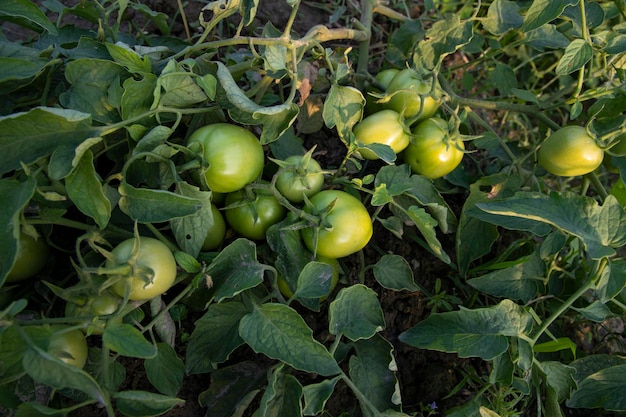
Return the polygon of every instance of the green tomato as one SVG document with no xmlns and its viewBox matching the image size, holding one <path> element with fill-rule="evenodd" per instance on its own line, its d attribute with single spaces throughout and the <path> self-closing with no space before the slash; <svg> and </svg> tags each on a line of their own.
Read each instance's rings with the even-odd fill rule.
<svg viewBox="0 0 626 417">
<path fill-rule="evenodd" d="M 404 160 L 410 165 L 413 172 L 427 177 L 433 179 L 442 177 L 453 171 L 461 162 L 464 155 L 463 149 L 465 149 L 463 141 L 451 136 L 449 133 L 446 120 L 435 117 L 420 122 L 412 131 L 413 136 L 409 145 L 403 153 Z"/>
<path fill-rule="evenodd" d="M 101 294 L 86 297 L 84 303 L 80 304 L 69 302 L 66 303 L 65 312 L 66 317 L 83 317 L 92 319 L 92 325 L 84 329 L 85 333 L 97 335 L 102 334 L 108 321 L 98 317 L 110 315 L 116 312 L 123 299 L 107 291 Z M 115 321 L 121 323 L 123 317 L 119 316 Z"/>
<path fill-rule="evenodd" d="M 49 248 L 44 238 L 40 236 L 35 238 L 25 232 L 20 232 L 16 257 L 14 262 L 6 278 L 6 282 L 15 282 L 27 279 L 32 277 L 36 274 L 41 271 L 47 262 L 49 254 Z"/>
<path fill-rule="evenodd" d="M 324 190 L 313 196 L 310 200 L 311 205 L 304 208 L 307 213 L 320 215 L 322 219 L 320 228 L 310 227 L 301 230 L 301 235 L 306 246 L 318 256 L 330 258 L 341 258 L 352 254 L 364 248 L 372 237 L 373 231 L 371 218 L 366 208 L 359 199 L 343 191 L 337 190 Z"/>
<path fill-rule="evenodd" d="M 136 238 L 131 238 L 122 242 L 111 251 L 114 259 L 107 259 L 106 266 L 110 268 L 127 264 L 132 267 L 132 272 L 127 275 L 113 275 L 118 279 L 112 287 L 113 291 L 120 297 L 124 297 L 128 286 L 130 300 L 148 300 L 165 293 L 173 284 L 177 275 L 175 259 L 170 249 L 163 243 L 156 239 L 148 237 L 140 237 L 138 246 L 138 250 L 133 254 Z"/>
<path fill-rule="evenodd" d="M 305 196 L 308 198 L 317 193 L 324 187 L 324 174 L 318 162 L 310 157 L 296 155 L 287 157 L 283 162 L 285 164 L 278 170 L 275 183 L 276 187 L 281 194 L 290 201 L 295 203 L 299 203 L 303 201 Z"/>
<path fill-rule="evenodd" d="M 538 155 L 538 164 L 548 172 L 558 176 L 572 176 L 583 175 L 593 171 L 603 162 L 604 152 L 598 145 L 593 137 L 589 135 L 586 129 L 581 126 L 572 125 L 563 127 L 553 133 L 544 141 L 539 150 Z"/>
<path fill-rule="evenodd" d="M 204 174 L 209 189 L 217 193 L 229 193 L 241 189 L 261 175 L 264 165 L 264 152 L 261 144 L 256 136 L 242 127 L 226 123 L 218 123 L 202 127 L 192 133 L 188 141 L 188 146 L 191 150 L 202 153 L 204 160 L 209 164 Z"/>
<path fill-rule="evenodd" d="M 319 257 L 315 260 L 329 265 L 333 268 L 330 285 L 329 294 L 333 291 L 337 284 L 339 279 L 339 274 L 340 266 L 337 259 L 322 257 L 317 256 Z M 292 297 L 295 289 L 290 288 L 290 286 L 287 282 L 283 277 L 279 275 L 277 279 L 277 286 L 279 290 L 284 297 L 288 299 Z M 323 301 L 328 297 L 322 297 L 319 301 Z"/>
<path fill-rule="evenodd" d="M 388 68 L 390 69 L 385 69 L 376 74 L 375 78 L 378 83 L 386 90 L 394 77 L 400 72 L 400 70 L 393 68 Z"/>
<path fill-rule="evenodd" d="M 205 239 L 202 246 L 202 251 L 208 251 L 213 250 L 218 248 L 224 240 L 226 233 L 226 223 L 222 214 L 215 204 L 211 203 L 211 207 L 213 222 L 208 231 Z"/>
<path fill-rule="evenodd" d="M 51 326 L 52 334 L 50 338 L 47 351 L 51 354 L 67 364 L 82 369 L 86 363 L 88 355 L 88 346 L 83 332 L 77 329 L 67 330 L 67 327 L 60 325 Z"/>
<path fill-rule="evenodd" d="M 364 145 L 377 144 L 383 144 L 391 147 L 394 152 L 398 154 L 408 146 L 410 141 L 410 136 L 399 113 L 393 110 L 385 109 L 370 115 L 366 117 L 354 126 L 353 132 L 357 140 Z M 373 160 L 378 159 L 378 155 L 369 149 L 363 148 L 358 150 L 365 159 Z"/>
<path fill-rule="evenodd" d="M 272 225 L 279 222 L 286 217 L 286 209 L 281 205 L 276 197 L 267 191 L 261 190 L 256 190 L 252 193 L 247 190 L 240 190 L 227 195 L 225 203 L 225 215 L 226 221 L 232 228 L 236 232 L 244 237 L 255 240 L 261 240 L 265 239 L 267 229 Z"/>
<path fill-rule="evenodd" d="M 437 111 L 439 107 L 439 101 L 431 95 L 432 84 L 421 77 L 417 72 L 411 69 L 403 69 L 397 73 L 389 83 L 387 89 L 387 93 L 392 95 L 385 107 L 394 110 L 402 115 L 407 119 L 411 119 L 415 118 L 414 122 L 426 119 L 433 116 Z"/>
</svg>

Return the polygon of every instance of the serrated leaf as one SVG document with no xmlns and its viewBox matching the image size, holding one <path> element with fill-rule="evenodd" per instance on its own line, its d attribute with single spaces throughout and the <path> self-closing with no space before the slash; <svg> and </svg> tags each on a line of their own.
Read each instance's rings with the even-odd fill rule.
<svg viewBox="0 0 626 417">
<path fill-rule="evenodd" d="M 394 290 L 399 291 L 405 290 L 410 291 L 419 291 L 420 287 L 415 283 L 412 269 L 407 261 L 402 256 L 393 254 L 384 254 L 373 267 L 373 273 L 375 278 L 383 287 Z"/>
<path fill-rule="evenodd" d="M 241 238 L 236 240 L 222 250 L 208 267 L 205 272 L 209 277 L 214 285 L 211 287 L 213 299 L 217 302 L 221 302 L 226 298 L 230 298 L 244 291 L 255 287 L 263 282 L 263 275 L 265 270 L 265 266 L 257 261 L 256 256 L 256 246 L 253 242 L 246 239 Z"/>
<path fill-rule="evenodd" d="M 157 347 L 148 341 L 139 330 L 130 324 L 120 323 L 109 323 L 106 327 L 102 338 L 105 345 L 111 350 L 123 356 L 148 359 L 157 356 Z"/>
<path fill-rule="evenodd" d="M 255 307 L 253 312 L 242 318 L 239 328 L 239 333 L 244 340 L 255 352 L 264 354 L 269 357 L 284 362 L 297 369 L 308 372 L 317 373 L 324 376 L 334 375 L 340 372 L 340 368 L 334 358 L 324 346 L 313 338 L 312 331 L 298 313 L 293 309 L 283 304 L 275 304 L 267 303 Z"/>
<path fill-rule="evenodd" d="M 163 395 L 142 391 L 121 391 L 113 393 L 112 397 L 115 401 L 117 409 L 123 414 L 129 417 L 153 417 L 161 415 L 176 406 L 184 403 L 184 400 Z"/>
<path fill-rule="evenodd" d="M 376 294 L 374 291 L 362 284 L 357 284 L 344 288 L 339 291 L 336 297 L 331 303 L 329 309 L 329 329 L 330 333 L 338 336 L 343 335 L 353 341 L 370 338 L 378 332 L 385 328 L 384 316 Z"/>
<path fill-rule="evenodd" d="M 592 259 L 598 259 L 615 254 L 615 248 L 621 247 L 626 241 L 626 216 L 622 207 L 613 196 L 609 195 L 606 199 L 603 206 L 599 206 L 594 199 L 571 193 L 561 193 L 553 192 L 548 196 L 538 193 L 521 193 L 513 197 L 496 202 L 482 203 L 477 204 L 478 208 L 488 213 L 500 216 L 529 220 L 543 223 L 556 227 L 564 232 L 580 238 Z"/>
<path fill-rule="evenodd" d="M 582 68 L 585 64 L 589 62 L 593 56 L 593 48 L 589 43 L 582 39 L 576 39 L 570 43 L 565 50 L 563 55 L 560 59 L 555 70 L 557 75 L 567 75 Z"/>
<path fill-rule="evenodd" d="M 602 408 L 609 411 L 626 411 L 626 398 L 623 394 L 626 390 L 626 363 L 605 368 L 587 376 L 578 383 L 578 387 L 566 402 L 569 407 L 578 408 Z"/>
<path fill-rule="evenodd" d="M 163 394 L 172 397 L 176 396 L 182 387 L 185 374 L 185 368 L 183 362 L 178 356 L 172 347 L 165 343 L 157 343 L 157 357 L 146 359 L 144 365 L 146 371 L 146 375 L 151 384 Z"/>
<path fill-rule="evenodd" d="M 111 214 L 112 208 L 111 203 L 103 191 L 103 187 L 95 168 L 93 160 L 94 158 L 92 151 L 86 151 L 74 169 L 65 179 L 66 187 L 68 196 L 80 211 L 94 220 L 100 229 L 104 229 L 108 224 Z"/>
<path fill-rule="evenodd" d="M 422 348 L 457 354 L 461 357 L 479 357 L 485 360 L 490 360 L 495 358 L 506 351 L 509 346 L 508 337 L 518 337 L 528 332 L 531 328 L 532 318 L 523 308 L 509 300 L 504 300 L 495 306 L 470 310 L 464 309 L 457 311 L 433 314 L 412 328 L 400 334 L 399 340 L 412 346 Z"/>
<path fill-rule="evenodd" d="M 195 322 L 193 331 L 188 341 L 185 360 L 187 373 L 194 374 L 209 372 L 214 370 L 215 366 L 227 360 L 229 356 L 236 348 L 244 343 L 243 339 L 239 336 L 239 322 L 250 311 L 241 303 L 232 301 L 215 304 L 211 304 L 204 315 Z"/>
</svg>

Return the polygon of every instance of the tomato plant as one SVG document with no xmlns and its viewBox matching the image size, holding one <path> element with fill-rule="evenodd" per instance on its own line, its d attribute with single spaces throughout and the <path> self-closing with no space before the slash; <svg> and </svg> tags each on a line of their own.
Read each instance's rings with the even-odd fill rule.
<svg viewBox="0 0 626 417">
<path fill-rule="evenodd" d="M 394 110 L 413 122 L 426 119 L 433 116 L 437 111 L 439 107 L 439 101 L 432 93 L 432 83 L 422 77 L 415 70 L 406 68 L 400 71 L 393 77 L 387 86 L 386 92 L 390 97 L 386 107 Z"/>
<path fill-rule="evenodd" d="M 224 240 L 226 233 L 227 229 L 223 214 L 217 207 L 215 204 L 211 203 L 212 220 L 212 224 L 208 231 L 203 243 L 202 248 L 203 251 L 207 251 L 217 249 L 221 245 Z"/>
<path fill-rule="evenodd" d="M 412 129 L 412 136 L 411 141 L 403 153 L 403 158 L 411 167 L 414 172 L 432 179 L 442 177 L 453 171 L 462 161 L 465 147 L 463 141 L 448 133 L 447 121 L 436 117 L 422 121 Z"/>
<path fill-rule="evenodd" d="M 124 268 L 128 271 L 122 274 L 113 273 L 111 277 L 116 280 L 112 287 L 113 291 L 122 298 L 128 293 L 130 300 L 147 300 L 160 295 L 167 291 L 173 284 L 177 275 L 175 259 L 170 249 L 163 243 L 155 238 L 147 237 L 127 239 L 118 244 L 111 252 L 111 258 L 106 261 L 106 268 L 116 269 L 120 267 Z"/>
<path fill-rule="evenodd" d="M 324 257 L 318 257 L 316 260 L 319 262 L 326 264 L 332 267 L 332 273 L 330 281 L 329 289 L 328 293 L 330 294 L 335 288 L 339 280 L 339 275 L 340 267 L 339 263 L 337 259 L 328 258 Z M 287 298 L 291 298 L 294 294 L 295 288 L 291 288 L 290 284 L 281 276 L 277 276 L 277 286 L 282 295 Z M 325 296 L 319 299 L 323 302 L 327 297 Z"/>
<path fill-rule="evenodd" d="M 32 277 L 43 269 L 47 262 L 49 254 L 49 250 L 48 245 L 43 237 L 39 236 L 35 238 L 28 233 L 21 232 L 18 242 L 18 248 L 15 260 L 6 278 L 6 282 L 14 282 L 24 280 Z"/>
<path fill-rule="evenodd" d="M 353 132 L 359 142 L 364 145 L 377 144 L 383 144 L 389 146 L 397 154 L 404 150 L 409 144 L 409 137 L 408 128 L 404 125 L 403 120 L 399 114 L 393 110 L 386 109 L 377 112 L 366 117 L 354 126 Z M 364 158 L 372 160 L 379 157 L 369 149 L 362 148 L 358 150 Z"/>
<path fill-rule="evenodd" d="M 83 330 L 88 334 L 101 335 L 109 319 L 100 319 L 101 316 L 109 316 L 116 312 L 123 300 L 116 295 L 107 291 L 100 294 L 97 294 L 83 298 L 81 303 L 68 301 L 65 305 L 65 317 L 80 317 L 92 320 L 93 325 Z M 121 323 L 122 317 L 118 316 L 115 321 Z"/>
<path fill-rule="evenodd" d="M 238 233 L 242 236 L 252 239 L 260 240 L 264 239 L 267 229 L 272 225 L 283 219 L 286 215 L 286 211 L 273 194 L 258 188 L 257 190 L 241 190 L 228 194 L 225 201 L 225 218 L 228 224 Z"/>
<path fill-rule="evenodd" d="M 83 333 L 77 329 L 72 329 L 59 325 L 50 327 L 53 332 L 50 338 L 48 348 L 48 352 L 67 364 L 79 368 L 83 368 L 87 362 L 88 350 L 87 342 Z"/>
<path fill-rule="evenodd" d="M 229 193 L 240 189 L 260 176 L 264 166 L 264 152 L 259 140 L 252 133 L 240 126 L 224 123 L 217 123 L 199 128 L 191 134 L 188 140 L 188 146 L 201 153 L 208 166 L 204 172 L 204 176 L 209 189 L 218 193 Z"/>
<path fill-rule="evenodd" d="M 566 126 L 554 132 L 544 141 L 539 149 L 538 158 L 539 165 L 554 175 L 563 176 L 574 176 L 587 174 L 600 166 L 603 160 L 604 152 L 598 145 L 595 140 L 587 131 L 584 127 L 572 125 Z"/>
<path fill-rule="evenodd" d="M 373 231 L 371 218 L 366 208 L 360 200 L 344 191 L 336 190 L 325 190 L 313 196 L 310 200 L 311 205 L 305 207 L 305 211 L 322 216 L 319 228 L 314 227 L 304 228 L 301 232 L 304 242 L 308 248 L 319 256 L 330 258 L 340 258 L 348 256 L 364 248 L 372 237 Z"/>
<path fill-rule="evenodd" d="M 280 168 L 276 175 L 275 185 L 280 193 L 291 202 L 299 203 L 303 201 L 305 197 L 310 197 L 320 191 L 321 191 L 324 185 L 324 174 L 320 165 L 310 154 L 302 155 L 293 155 L 288 157 L 283 161 L 278 161 Z"/>
</svg>

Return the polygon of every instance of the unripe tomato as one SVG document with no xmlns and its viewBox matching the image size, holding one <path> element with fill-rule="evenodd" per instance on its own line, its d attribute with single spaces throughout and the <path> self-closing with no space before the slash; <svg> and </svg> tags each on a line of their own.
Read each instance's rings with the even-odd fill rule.
<svg viewBox="0 0 626 417">
<path fill-rule="evenodd" d="M 386 109 L 377 112 L 366 117 L 354 126 L 353 132 L 357 140 L 363 144 L 368 145 L 376 143 L 390 146 L 397 155 L 409 145 L 410 138 L 409 134 L 399 113 L 393 110 Z M 378 159 L 378 155 L 366 148 L 362 148 L 358 150 L 364 158 L 371 160 Z"/>
<path fill-rule="evenodd" d="M 275 185 L 279 192 L 290 201 L 295 203 L 299 203 L 303 201 L 305 196 L 308 198 L 320 191 L 323 187 L 324 183 L 324 174 L 318 162 L 312 158 L 298 155 L 294 155 L 286 158 L 283 162 L 284 166 L 282 166 L 277 173 Z"/>
<path fill-rule="evenodd" d="M 33 276 L 42 270 L 47 261 L 49 253 L 49 248 L 44 238 L 40 236 L 35 238 L 25 232 L 20 232 L 16 257 L 14 263 L 6 277 L 6 282 L 15 282 L 27 279 Z"/>
<path fill-rule="evenodd" d="M 66 327 L 61 325 L 51 326 L 52 334 L 49 343 L 47 351 L 51 354 L 67 364 L 82 369 L 86 363 L 88 355 L 88 346 L 84 335 L 79 329 L 66 330 Z"/>
<path fill-rule="evenodd" d="M 242 127 L 226 123 L 218 123 L 202 127 L 192 133 L 188 141 L 188 147 L 195 152 L 202 152 L 203 157 L 209 165 L 204 174 L 208 188 L 217 193 L 229 193 L 241 189 L 261 175 L 264 165 L 264 152 L 261 144 L 256 136 Z"/>
<path fill-rule="evenodd" d="M 376 102 L 380 99 L 379 95 L 386 90 L 390 82 L 393 78 L 399 71 L 398 69 L 385 69 L 376 74 L 375 79 L 380 85 L 383 89 L 382 91 L 377 88 L 379 86 L 371 86 L 368 93 L 364 96 L 366 97 L 365 114 L 369 115 L 377 112 L 385 108 L 385 104 Z"/>
<path fill-rule="evenodd" d="M 286 210 L 279 202 L 274 195 L 266 191 L 258 189 L 248 195 L 245 189 L 231 193 L 226 197 L 225 206 L 225 215 L 226 221 L 232 228 L 236 232 L 241 235 L 250 239 L 259 240 L 265 239 L 267 230 L 270 226 L 284 219 L 286 215 Z"/>
<path fill-rule="evenodd" d="M 215 204 L 211 203 L 211 208 L 213 220 L 213 224 L 209 229 L 206 237 L 203 243 L 202 247 L 202 251 L 208 251 L 213 250 L 219 247 L 223 241 L 225 237 L 226 233 L 226 223 L 222 214 Z"/>
<path fill-rule="evenodd" d="M 413 172 L 427 177 L 431 179 L 439 178 L 446 175 L 451 172 L 461 163 L 464 153 L 464 145 L 463 141 L 451 136 L 448 129 L 446 120 L 435 117 L 420 122 L 412 131 L 413 136 L 409 145 L 404 151 L 403 156 L 404 160 L 411 166 Z"/>
<path fill-rule="evenodd" d="M 133 272 L 128 275 L 112 275 L 118 279 L 112 287 L 113 291 L 122 298 L 125 294 L 128 285 L 130 293 L 129 300 L 147 300 L 163 294 L 171 287 L 175 280 L 177 272 L 175 259 L 170 249 L 163 243 L 156 239 L 148 237 L 140 237 L 137 253 L 133 253 L 136 238 L 131 238 L 122 242 L 111 251 L 115 260 L 107 260 L 106 267 L 111 268 L 125 264 L 130 264 Z M 146 282 L 144 278 L 148 278 L 150 282 Z"/>
<path fill-rule="evenodd" d="M 543 143 L 538 153 L 538 164 L 547 171 L 555 175 L 562 176 L 574 176 L 586 174 L 594 170 L 602 163 L 604 155 L 604 151 L 600 148 L 593 137 L 589 135 L 586 129 L 582 126 L 570 125 L 561 128 L 549 136 Z"/>
<path fill-rule="evenodd" d="M 337 284 L 339 279 L 339 270 L 340 268 L 338 260 L 324 257 L 319 257 L 315 260 L 329 265 L 333 268 L 329 291 L 329 295 L 333 291 Z M 279 275 L 277 279 L 277 286 L 279 290 L 284 297 L 288 299 L 292 297 L 295 289 L 290 288 L 289 284 L 287 282 L 283 277 Z M 319 301 L 323 301 L 328 297 L 322 297 Z"/>
<path fill-rule="evenodd" d="M 426 119 L 433 116 L 437 111 L 439 107 L 439 101 L 431 95 L 432 84 L 421 77 L 417 72 L 411 69 L 403 69 L 396 74 L 390 82 L 387 88 L 387 93 L 393 95 L 385 107 L 396 111 L 408 119 L 417 118 L 417 121 Z"/>
<path fill-rule="evenodd" d="M 107 320 L 99 319 L 100 316 L 106 316 L 115 313 L 123 299 L 115 295 L 106 291 L 101 294 L 86 297 L 85 302 L 80 305 L 73 302 L 67 302 L 65 309 L 65 313 L 66 317 L 83 317 L 92 319 L 92 325 L 83 330 L 91 334 L 98 335 L 102 334 L 107 323 Z M 115 320 L 121 322 L 122 318 L 121 316 Z"/>
<path fill-rule="evenodd" d="M 319 215 L 323 218 L 319 229 L 310 227 L 301 230 L 301 235 L 306 246 L 318 256 L 336 259 L 350 255 L 364 248 L 372 237 L 373 231 L 372 222 L 368 211 L 359 199 L 343 191 L 337 190 L 323 190 L 310 199 L 311 206 L 306 206 L 304 210 L 309 213 Z M 317 243 L 315 239 L 316 231 L 318 232 Z"/>
<path fill-rule="evenodd" d="M 400 71 L 400 70 L 393 68 L 388 68 L 390 69 L 385 69 L 376 74 L 375 78 L 378 83 L 385 89 L 387 89 L 392 80 Z"/>
</svg>

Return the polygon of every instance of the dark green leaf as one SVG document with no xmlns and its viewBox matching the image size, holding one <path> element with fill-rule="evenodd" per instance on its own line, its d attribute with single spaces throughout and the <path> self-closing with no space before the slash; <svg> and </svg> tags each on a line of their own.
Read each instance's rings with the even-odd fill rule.
<svg viewBox="0 0 626 417">
<path fill-rule="evenodd" d="M 213 371 L 216 365 L 226 361 L 231 353 L 245 341 L 239 336 L 239 322 L 249 311 L 242 303 L 231 301 L 220 303 L 214 303 L 209 306 L 206 312 L 194 325 L 194 329 L 188 341 L 185 360 L 187 373 L 194 374 L 209 372 Z"/>
<path fill-rule="evenodd" d="M 518 28 L 523 22 L 523 17 L 519 14 L 520 7 L 516 2 L 508 0 L 495 0 L 488 8 L 487 16 L 483 23 L 484 27 L 490 32 L 495 35 L 501 35 L 509 30 Z"/>
<path fill-rule="evenodd" d="M 136 79 L 132 77 L 125 80 L 122 85 L 123 89 L 120 106 L 122 119 L 127 120 L 145 113 L 149 111 L 154 101 L 154 91 L 156 88 L 157 77 L 153 74 L 144 74 L 141 79 Z"/>
<path fill-rule="evenodd" d="M 239 330 L 240 335 L 255 352 L 264 354 L 270 358 L 280 360 L 299 370 L 315 373 L 326 376 L 337 374 L 341 371 L 334 358 L 324 346 L 313 338 L 312 331 L 297 312 L 284 304 L 275 304 L 267 303 L 256 307 L 254 311 L 241 319 Z"/>
<path fill-rule="evenodd" d="M 165 222 L 177 218 L 195 214 L 202 206 L 202 201 L 195 198 L 180 195 L 166 190 L 154 189 L 136 188 L 125 182 L 123 182 L 118 189 L 121 196 L 119 203 L 121 210 L 134 220 L 143 223 L 150 223 Z"/>
<path fill-rule="evenodd" d="M 578 408 L 601 408 L 611 411 L 626 411 L 626 398 L 623 394 L 626 390 L 626 364 L 621 364 L 602 369 L 588 376 L 580 381 L 577 388 L 572 394 L 566 403 L 569 407 Z"/>
<path fill-rule="evenodd" d="M 317 383 L 308 385 L 303 387 L 304 405 L 303 415 L 308 416 L 315 416 L 320 414 L 326 407 L 326 403 L 331 396 L 337 383 L 341 378 L 338 376 L 331 379 L 327 379 Z"/>
<path fill-rule="evenodd" d="M 112 397 L 115 401 L 115 405 L 120 412 L 126 416 L 131 417 L 151 417 L 158 416 L 166 412 L 176 406 L 184 403 L 184 400 L 163 395 L 142 391 L 122 391 L 113 393 Z"/>
<path fill-rule="evenodd" d="M 148 341 L 138 329 L 129 324 L 125 324 L 109 323 L 106 327 L 103 336 L 103 342 L 108 348 L 117 353 L 124 356 L 147 359 L 156 357 L 157 353 L 157 347 Z"/>
<path fill-rule="evenodd" d="M 9 20 L 15 23 L 22 24 L 33 29 L 42 28 L 52 34 L 58 34 L 57 30 L 53 23 L 49 19 L 39 8 L 35 3 L 28 0 L 3 0 L 0 6 L 0 20 Z M 30 24 L 25 24 L 26 21 Z"/>
<path fill-rule="evenodd" d="M 524 22 L 522 28 L 523 32 L 527 32 L 540 27 L 552 21 L 561 15 L 565 8 L 570 5 L 577 4 L 578 0 L 534 0 L 524 17 Z"/>
<path fill-rule="evenodd" d="M 461 21 L 459 14 L 445 14 L 443 19 L 438 20 L 427 30 L 425 38 L 418 43 L 417 50 L 414 56 L 414 60 L 418 66 L 433 69 L 447 56 L 470 42 L 473 36 L 473 28 L 471 20 Z"/>
<path fill-rule="evenodd" d="M 532 317 L 521 307 L 509 300 L 505 300 L 494 306 L 470 310 L 466 309 L 450 312 L 433 314 L 412 328 L 400 334 L 399 339 L 403 342 L 415 347 L 429 349 L 451 353 L 456 353 L 461 357 L 479 357 L 485 360 L 492 360 L 507 350 L 509 346 L 508 337 L 518 337 L 525 334 L 531 329 Z"/>
<path fill-rule="evenodd" d="M 340 290 L 336 297 L 331 303 L 329 309 L 329 329 L 330 333 L 338 336 L 342 335 L 347 337 L 353 341 L 370 338 L 378 332 L 385 328 L 384 316 L 376 294 L 374 291 L 362 284 L 356 284 Z"/>
<path fill-rule="evenodd" d="M 518 86 L 516 75 L 511 67 L 505 64 L 501 63 L 496 63 L 495 67 L 489 75 L 489 79 L 495 88 L 503 95 L 510 95 L 513 89 L 517 88 Z"/>
<path fill-rule="evenodd" d="M 211 192 L 201 191 L 200 189 L 185 182 L 178 182 L 176 189 L 177 194 L 195 199 L 201 202 L 199 210 L 194 213 L 187 216 L 173 219 L 170 222 L 176 241 L 182 250 L 195 257 L 198 255 L 207 236 L 208 232 L 214 225 L 213 213 L 211 204 L 212 196 Z"/>
<path fill-rule="evenodd" d="M 417 291 L 421 288 L 415 283 L 412 269 L 406 260 L 399 255 L 391 254 L 384 254 L 373 267 L 373 273 L 375 278 L 383 287 L 398 291 L 406 290 L 411 291 Z"/>
<path fill-rule="evenodd" d="M 294 296 L 305 298 L 318 298 L 328 296 L 330 288 L 333 272 L 333 267 L 326 263 L 313 261 L 306 264 L 300 274 L 297 287 Z"/>
<path fill-rule="evenodd" d="M 274 371 L 268 379 L 268 385 L 261 399 L 259 408 L 255 414 L 260 417 L 281 416 L 302 416 L 302 409 L 301 398 L 303 394 L 302 386 L 299 382 L 293 375 L 289 374 L 289 368 L 283 365 L 274 370 Z"/>
<path fill-rule="evenodd" d="M 593 47 L 587 42 L 581 39 L 576 39 L 567 46 L 563 55 L 560 59 L 555 70 L 557 75 L 567 75 L 582 68 L 585 64 L 589 62 L 593 56 Z"/>
<path fill-rule="evenodd" d="M 626 286 L 626 261 L 622 260 L 609 260 L 609 268 L 605 268 L 599 281 L 597 286 L 596 291 L 601 302 L 604 303 L 617 296 Z"/>
<path fill-rule="evenodd" d="M 534 48 L 542 51 L 547 48 L 556 49 L 564 49 L 571 43 L 567 37 L 557 30 L 556 26 L 551 24 L 547 24 L 526 33 L 525 42 Z"/>
<path fill-rule="evenodd" d="M 157 343 L 157 357 L 144 360 L 144 366 L 146 371 L 146 375 L 151 384 L 163 394 L 173 397 L 177 395 L 183 385 L 183 379 L 185 375 L 185 368 L 183 362 L 178 356 L 172 347 L 165 343 Z"/>
</svg>

